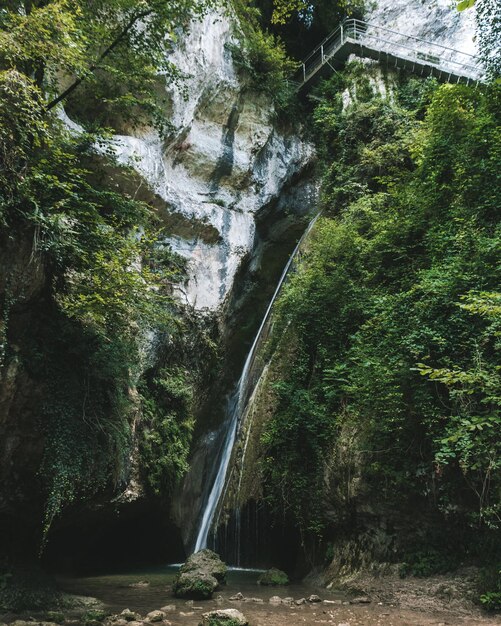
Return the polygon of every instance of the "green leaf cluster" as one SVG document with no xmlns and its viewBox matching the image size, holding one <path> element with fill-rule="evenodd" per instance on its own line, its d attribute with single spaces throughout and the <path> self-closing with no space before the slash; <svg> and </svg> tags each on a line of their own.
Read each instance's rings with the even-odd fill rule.
<svg viewBox="0 0 501 626">
<path fill-rule="evenodd" d="M 188 457 L 194 424 L 193 417 L 193 384 L 189 383 L 190 377 L 187 371 L 179 369 L 161 369 L 147 386 L 144 382 L 141 389 L 142 395 L 143 418 L 141 446 L 141 457 L 144 463 L 143 470 L 146 474 L 149 485 L 156 495 L 164 497 L 170 494 L 177 481 L 188 468 Z"/>
<path fill-rule="evenodd" d="M 280 38 L 263 27 L 260 11 L 246 0 L 232 0 L 239 22 L 239 44 L 228 45 L 236 65 L 248 76 L 251 86 L 255 89 L 265 93 L 272 97 L 280 114 L 295 107 L 296 94 L 290 79 L 298 65 L 288 55 Z"/>
</svg>

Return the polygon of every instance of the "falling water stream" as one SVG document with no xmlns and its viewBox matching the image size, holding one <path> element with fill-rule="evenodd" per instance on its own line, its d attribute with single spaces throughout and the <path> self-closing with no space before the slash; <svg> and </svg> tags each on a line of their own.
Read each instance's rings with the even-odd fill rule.
<svg viewBox="0 0 501 626">
<path fill-rule="evenodd" d="M 303 242 L 315 224 L 320 214 L 317 214 L 312 220 L 303 234 L 290 257 L 283 271 L 246 359 L 241 376 L 235 390 L 229 399 L 227 409 L 227 427 L 218 470 L 203 513 L 196 540 L 194 552 L 196 552 L 206 547 L 209 534 L 225 483 L 227 471 L 241 418 L 245 410 L 250 391 L 249 386 L 249 376 L 263 332 L 267 325 L 272 309 Z"/>
</svg>

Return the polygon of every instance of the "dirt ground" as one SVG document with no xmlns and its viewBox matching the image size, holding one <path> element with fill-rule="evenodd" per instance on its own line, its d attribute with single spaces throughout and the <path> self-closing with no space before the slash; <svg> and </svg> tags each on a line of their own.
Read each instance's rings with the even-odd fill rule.
<svg viewBox="0 0 501 626">
<path fill-rule="evenodd" d="M 288 607 L 284 606 L 274 607 L 254 605 L 247 603 L 231 603 L 231 607 L 238 608 L 247 617 L 251 626 L 312 626 L 320 624 L 326 624 L 334 626 L 460 626 L 500 626 L 501 620 L 484 616 L 479 613 L 466 615 L 457 613 L 453 611 L 422 611 L 382 605 L 378 603 L 360 606 L 354 605 L 343 605 L 335 606 L 323 604 L 300 607 Z M 172 624 L 176 626 L 180 624 L 194 626 L 198 625 L 198 619 L 193 614 L 194 622 L 177 622 L 174 617 Z"/>
</svg>

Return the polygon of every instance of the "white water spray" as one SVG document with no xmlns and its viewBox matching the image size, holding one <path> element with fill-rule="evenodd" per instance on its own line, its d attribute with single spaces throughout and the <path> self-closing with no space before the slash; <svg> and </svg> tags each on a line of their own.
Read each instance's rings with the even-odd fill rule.
<svg viewBox="0 0 501 626">
<path fill-rule="evenodd" d="M 228 426 L 223 447 L 219 468 L 203 514 L 197 537 L 194 551 L 197 552 L 207 546 L 207 540 L 225 483 L 227 471 L 236 437 L 240 419 L 246 406 L 248 394 L 248 379 L 261 337 L 268 321 L 274 304 L 280 292 L 294 260 L 299 252 L 303 242 L 315 224 L 320 214 L 317 214 L 310 223 L 301 238 L 290 257 L 284 269 L 272 298 L 269 304 L 246 359 L 236 390 L 228 402 Z"/>
</svg>

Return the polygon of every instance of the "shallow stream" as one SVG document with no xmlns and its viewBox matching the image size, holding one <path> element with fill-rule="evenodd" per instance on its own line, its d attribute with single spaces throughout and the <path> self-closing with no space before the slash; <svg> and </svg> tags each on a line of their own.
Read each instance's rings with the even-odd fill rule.
<svg viewBox="0 0 501 626">
<path fill-rule="evenodd" d="M 266 588 L 256 584 L 260 571 L 231 569 L 228 574 L 228 584 L 216 593 L 213 600 L 189 602 L 175 598 L 170 588 L 178 566 L 159 566 L 119 573 L 73 578 L 60 578 L 59 583 L 66 592 L 95 597 L 105 604 L 106 610 L 116 613 L 128 608 L 144 616 L 148 612 L 173 604 L 176 608 L 165 617 L 172 626 L 199 626 L 202 613 L 217 608 L 235 608 L 243 612 L 251 626 L 316 626 L 323 623 L 332 626 L 444 626 L 452 625 L 473 626 L 490 626 L 499 625 L 498 621 L 477 615 L 452 613 L 437 605 L 432 607 L 423 605 L 421 610 L 397 607 L 387 601 L 379 602 L 374 598 L 370 604 L 350 604 L 346 594 L 302 584 L 293 584 L 286 587 Z M 320 603 L 301 605 L 273 605 L 269 603 L 270 596 L 291 597 L 297 600 L 317 593 L 324 600 Z M 249 601 L 232 601 L 228 599 L 239 592 Z"/>
<path fill-rule="evenodd" d="M 60 578 L 59 582 L 64 591 L 80 595 L 92 596 L 103 602 L 111 612 L 121 612 L 125 607 L 143 614 L 169 604 L 176 604 L 177 608 L 189 607 L 184 600 L 176 599 L 171 590 L 172 583 L 179 566 L 169 565 L 132 570 L 127 572 L 104 574 L 75 578 Z M 288 596 L 298 599 L 319 592 L 319 590 L 303 584 L 292 584 L 286 587 L 262 587 L 256 583 L 261 571 L 231 568 L 228 573 L 228 583 L 213 597 L 222 596 L 225 605 L 236 606 L 236 603 L 229 603 L 229 598 L 239 592 L 247 598 L 261 598 L 267 605 L 270 597 L 279 595 L 283 598 Z M 215 599 L 211 601 L 195 601 L 195 606 L 201 606 L 207 611 L 217 603 Z M 344 599 L 340 594 L 329 593 L 329 597 Z"/>
</svg>

